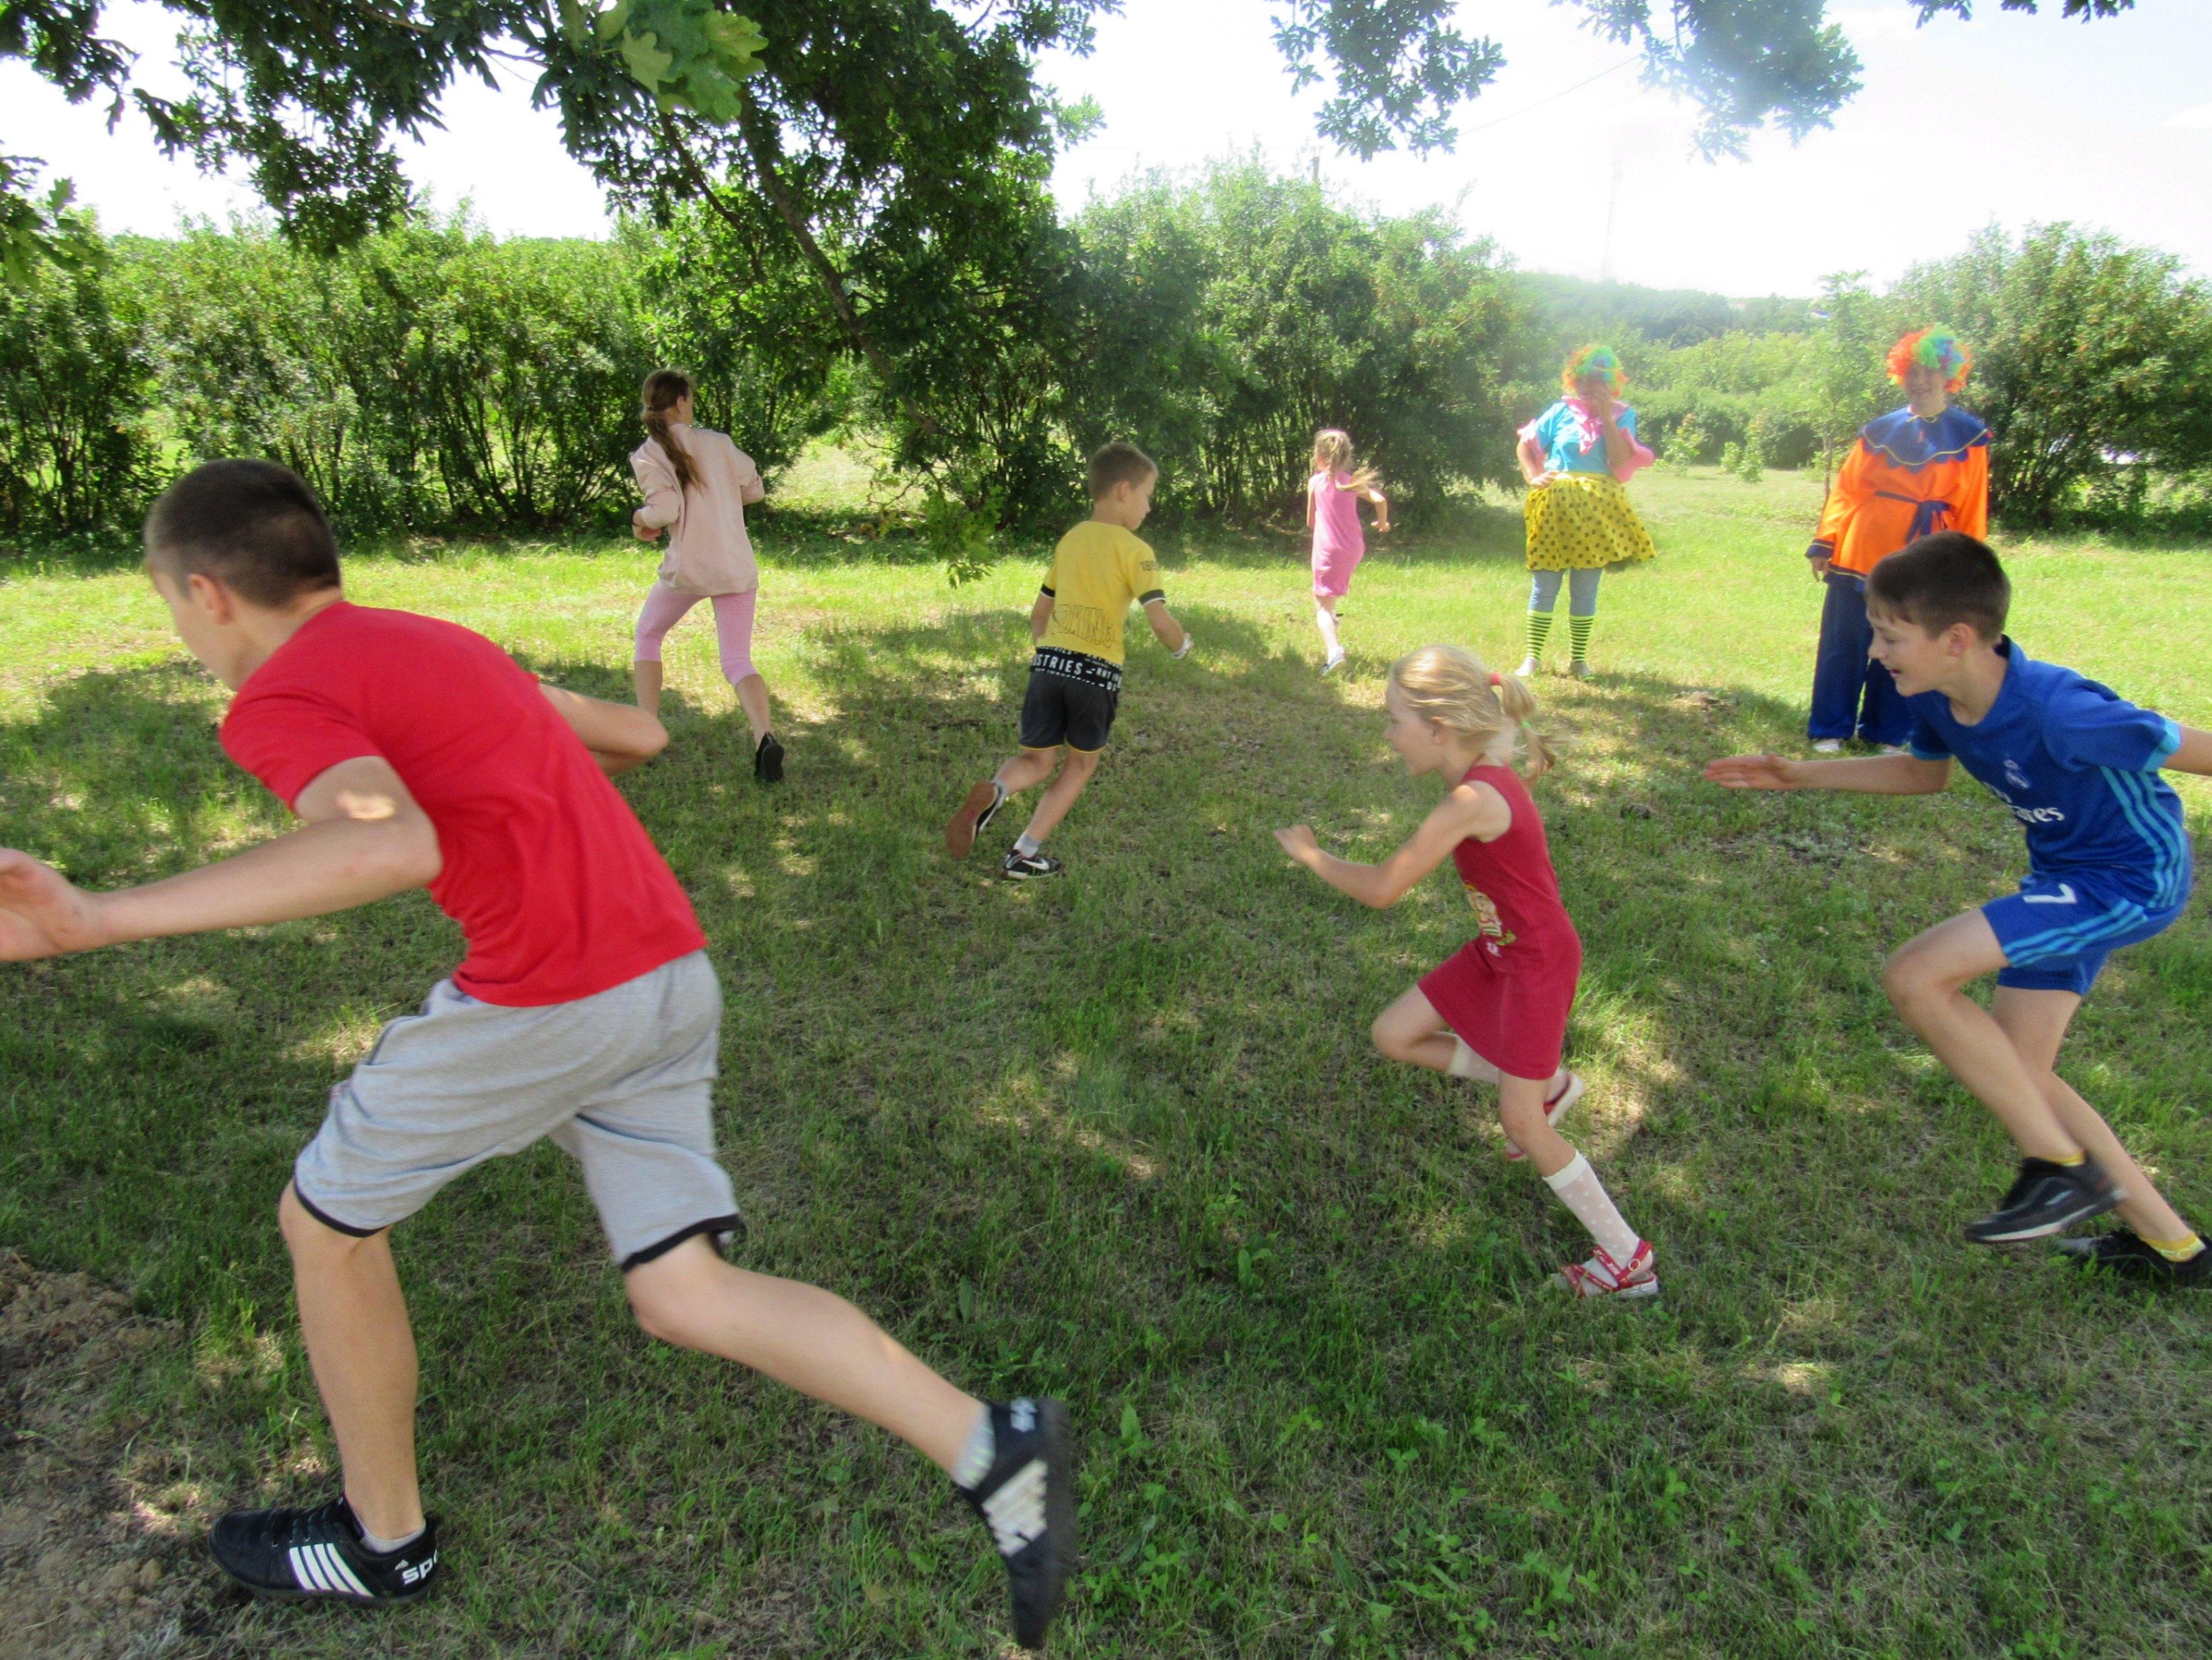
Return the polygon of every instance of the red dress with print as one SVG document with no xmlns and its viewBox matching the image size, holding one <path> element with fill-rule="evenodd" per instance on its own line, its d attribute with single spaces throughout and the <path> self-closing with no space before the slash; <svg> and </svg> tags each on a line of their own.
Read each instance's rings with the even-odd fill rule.
<svg viewBox="0 0 2212 1660">
<path fill-rule="evenodd" d="M 1419 988 L 1449 1026 L 1474 1052 L 1510 1077 L 1548 1079 L 1559 1067 L 1582 958 L 1580 940 L 1562 903 L 1540 815 L 1524 782 L 1509 768 L 1478 763 L 1460 781 L 1487 783 L 1504 799 L 1512 816 L 1509 830 L 1493 841 L 1465 838 L 1454 848 L 1453 859 L 1475 915 L 1477 933 L 1467 946 L 1419 982 Z"/>
</svg>

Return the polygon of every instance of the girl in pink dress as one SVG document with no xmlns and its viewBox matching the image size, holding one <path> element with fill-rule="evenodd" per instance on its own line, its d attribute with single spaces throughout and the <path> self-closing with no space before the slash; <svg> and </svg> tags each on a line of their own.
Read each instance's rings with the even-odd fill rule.
<svg viewBox="0 0 2212 1660">
<path fill-rule="evenodd" d="M 1388 499 L 1376 486 L 1377 475 L 1371 467 L 1352 471 L 1353 449 L 1348 435 L 1341 429 L 1323 429 L 1316 435 L 1307 492 L 1306 519 L 1312 533 L 1311 559 L 1317 623 L 1327 652 L 1324 673 L 1338 668 L 1346 659 L 1338 632 L 1336 609 L 1364 551 L 1364 542 L 1357 505 L 1363 498 L 1376 506 L 1377 533 L 1389 531 Z"/>
<path fill-rule="evenodd" d="M 1596 1243 L 1591 1259 L 1560 1268 L 1555 1281 L 1580 1297 L 1650 1297 L 1658 1292 L 1651 1246 L 1625 1223 L 1588 1162 L 1553 1127 L 1583 1093 L 1583 1079 L 1563 1066 L 1564 1039 L 1583 958 L 1578 937 L 1561 901 L 1540 815 L 1525 785 L 1509 763 L 1524 748 L 1531 777 L 1553 761 L 1543 737 L 1525 725 L 1535 702 L 1522 679 L 1494 674 L 1458 647 L 1429 646 L 1393 664 L 1386 693 L 1387 739 L 1413 774 L 1442 776 L 1448 792 L 1411 838 L 1380 866 L 1352 863 L 1324 852 L 1304 824 L 1274 832 L 1288 855 L 1338 890 L 1378 909 L 1394 904 L 1449 856 L 1453 860 L 1474 917 L 1474 937 L 1375 1019 L 1372 1038 L 1385 1055 L 1449 1075 L 1494 1083 L 1510 1158 L 1527 1158 Z"/>
</svg>

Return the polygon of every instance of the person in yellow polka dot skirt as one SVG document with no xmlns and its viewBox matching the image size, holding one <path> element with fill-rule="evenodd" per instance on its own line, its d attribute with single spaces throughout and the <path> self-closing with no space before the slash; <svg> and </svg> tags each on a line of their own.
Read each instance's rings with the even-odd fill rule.
<svg viewBox="0 0 2212 1660">
<path fill-rule="evenodd" d="M 1563 576 L 1570 587 L 1570 674 L 1589 678 L 1588 649 L 1601 575 L 1608 568 L 1648 561 L 1656 550 L 1628 499 L 1624 481 L 1656 458 L 1635 436 L 1635 411 L 1618 398 L 1626 381 L 1616 355 L 1608 347 L 1588 344 L 1569 356 L 1561 376 L 1564 396 L 1518 432 L 1517 456 L 1530 488 L 1525 503 L 1528 565 L 1534 574 L 1528 614 L 1527 656 L 1516 672 L 1525 678 L 1539 673 Z"/>
</svg>

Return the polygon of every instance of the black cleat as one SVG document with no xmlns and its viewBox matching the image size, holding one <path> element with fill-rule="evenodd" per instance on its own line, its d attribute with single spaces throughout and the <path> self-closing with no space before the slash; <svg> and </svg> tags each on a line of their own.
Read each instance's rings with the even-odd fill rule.
<svg viewBox="0 0 2212 1660">
<path fill-rule="evenodd" d="M 2002 1243 L 2046 1237 L 2114 1207 L 2124 1195 L 2091 1158 L 2069 1167 L 2032 1157 L 2022 1161 L 2018 1176 L 1996 1212 L 1966 1227 L 1966 1237 L 1973 1243 Z"/>
<path fill-rule="evenodd" d="M 959 809 L 945 827 L 944 838 L 947 854 L 955 859 L 964 858 L 1006 800 L 994 780 L 985 780 L 971 787 Z"/>
<path fill-rule="evenodd" d="M 1012 848 L 1006 856 L 1002 868 L 1004 876 L 1014 879 L 1030 879 L 1051 877 L 1062 873 L 1062 862 L 1042 853 L 1026 854 Z"/>
<path fill-rule="evenodd" d="M 2195 1255 L 2176 1262 L 2141 1239 L 2132 1230 L 2124 1226 L 2112 1232 L 2058 1242 L 2057 1249 L 2069 1260 L 2084 1268 L 2106 1269 L 2124 1279 L 2146 1285 L 2179 1289 L 2202 1286 L 2212 1280 L 2212 1248 L 2201 1243 Z"/>
<path fill-rule="evenodd" d="M 209 1549 L 221 1568 L 255 1595 L 278 1600 L 332 1600 L 373 1606 L 390 1606 L 416 1601 L 428 1590 L 437 1571 L 436 1520 L 433 1517 L 418 1537 L 398 1550 L 381 1555 L 368 1551 L 351 1509 L 343 1497 L 313 1508 L 231 1511 L 218 1518 L 208 1537 Z"/>
<path fill-rule="evenodd" d="M 1041 1650 L 1051 1623 L 1060 1610 L 1077 1560 L 1076 1514 L 1068 1413 L 1064 1402 L 1019 1400 L 988 1405 L 996 1449 L 991 1470 L 981 1481 L 963 1493 L 988 1529 L 1008 1574 L 1014 1635 L 1021 1647 Z"/>
<path fill-rule="evenodd" d="M 757 748 L 754 765 L 756 781 L 766 784 L 781 782 L 784 750 L 771 731 L 763 735 Z"/>
</svg>

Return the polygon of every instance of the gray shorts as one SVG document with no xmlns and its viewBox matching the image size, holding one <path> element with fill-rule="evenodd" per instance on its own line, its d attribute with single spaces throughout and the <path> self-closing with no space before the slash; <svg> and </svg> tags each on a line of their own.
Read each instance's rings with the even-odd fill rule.
<svg viewBox="0 0 2212 1660">
<path fill-rule="evenodd" d="M 706 954 L 696 952 L 592 997 L 545 1006 L 513 1007 L 481 1002 L 441 981 L 417 1013 L 392 1021 L 348 1080 L 333 1089 L 325 1124 L 295 1163 L 294 1186 L 307 1210 L 330 1226 L 356 1237 L 374 1234 L 421 1210 L 442 1186 L 487 1159 L 519 1152 L 545 1136 L 577 1159 L 617 1260 L 625 1272 L 697 1234 L 725 1235 L 742 1226 L 729 1178 L 713 1156 L 710 1090 L 717 1068 L 720 994 Z"/>
</svg>

